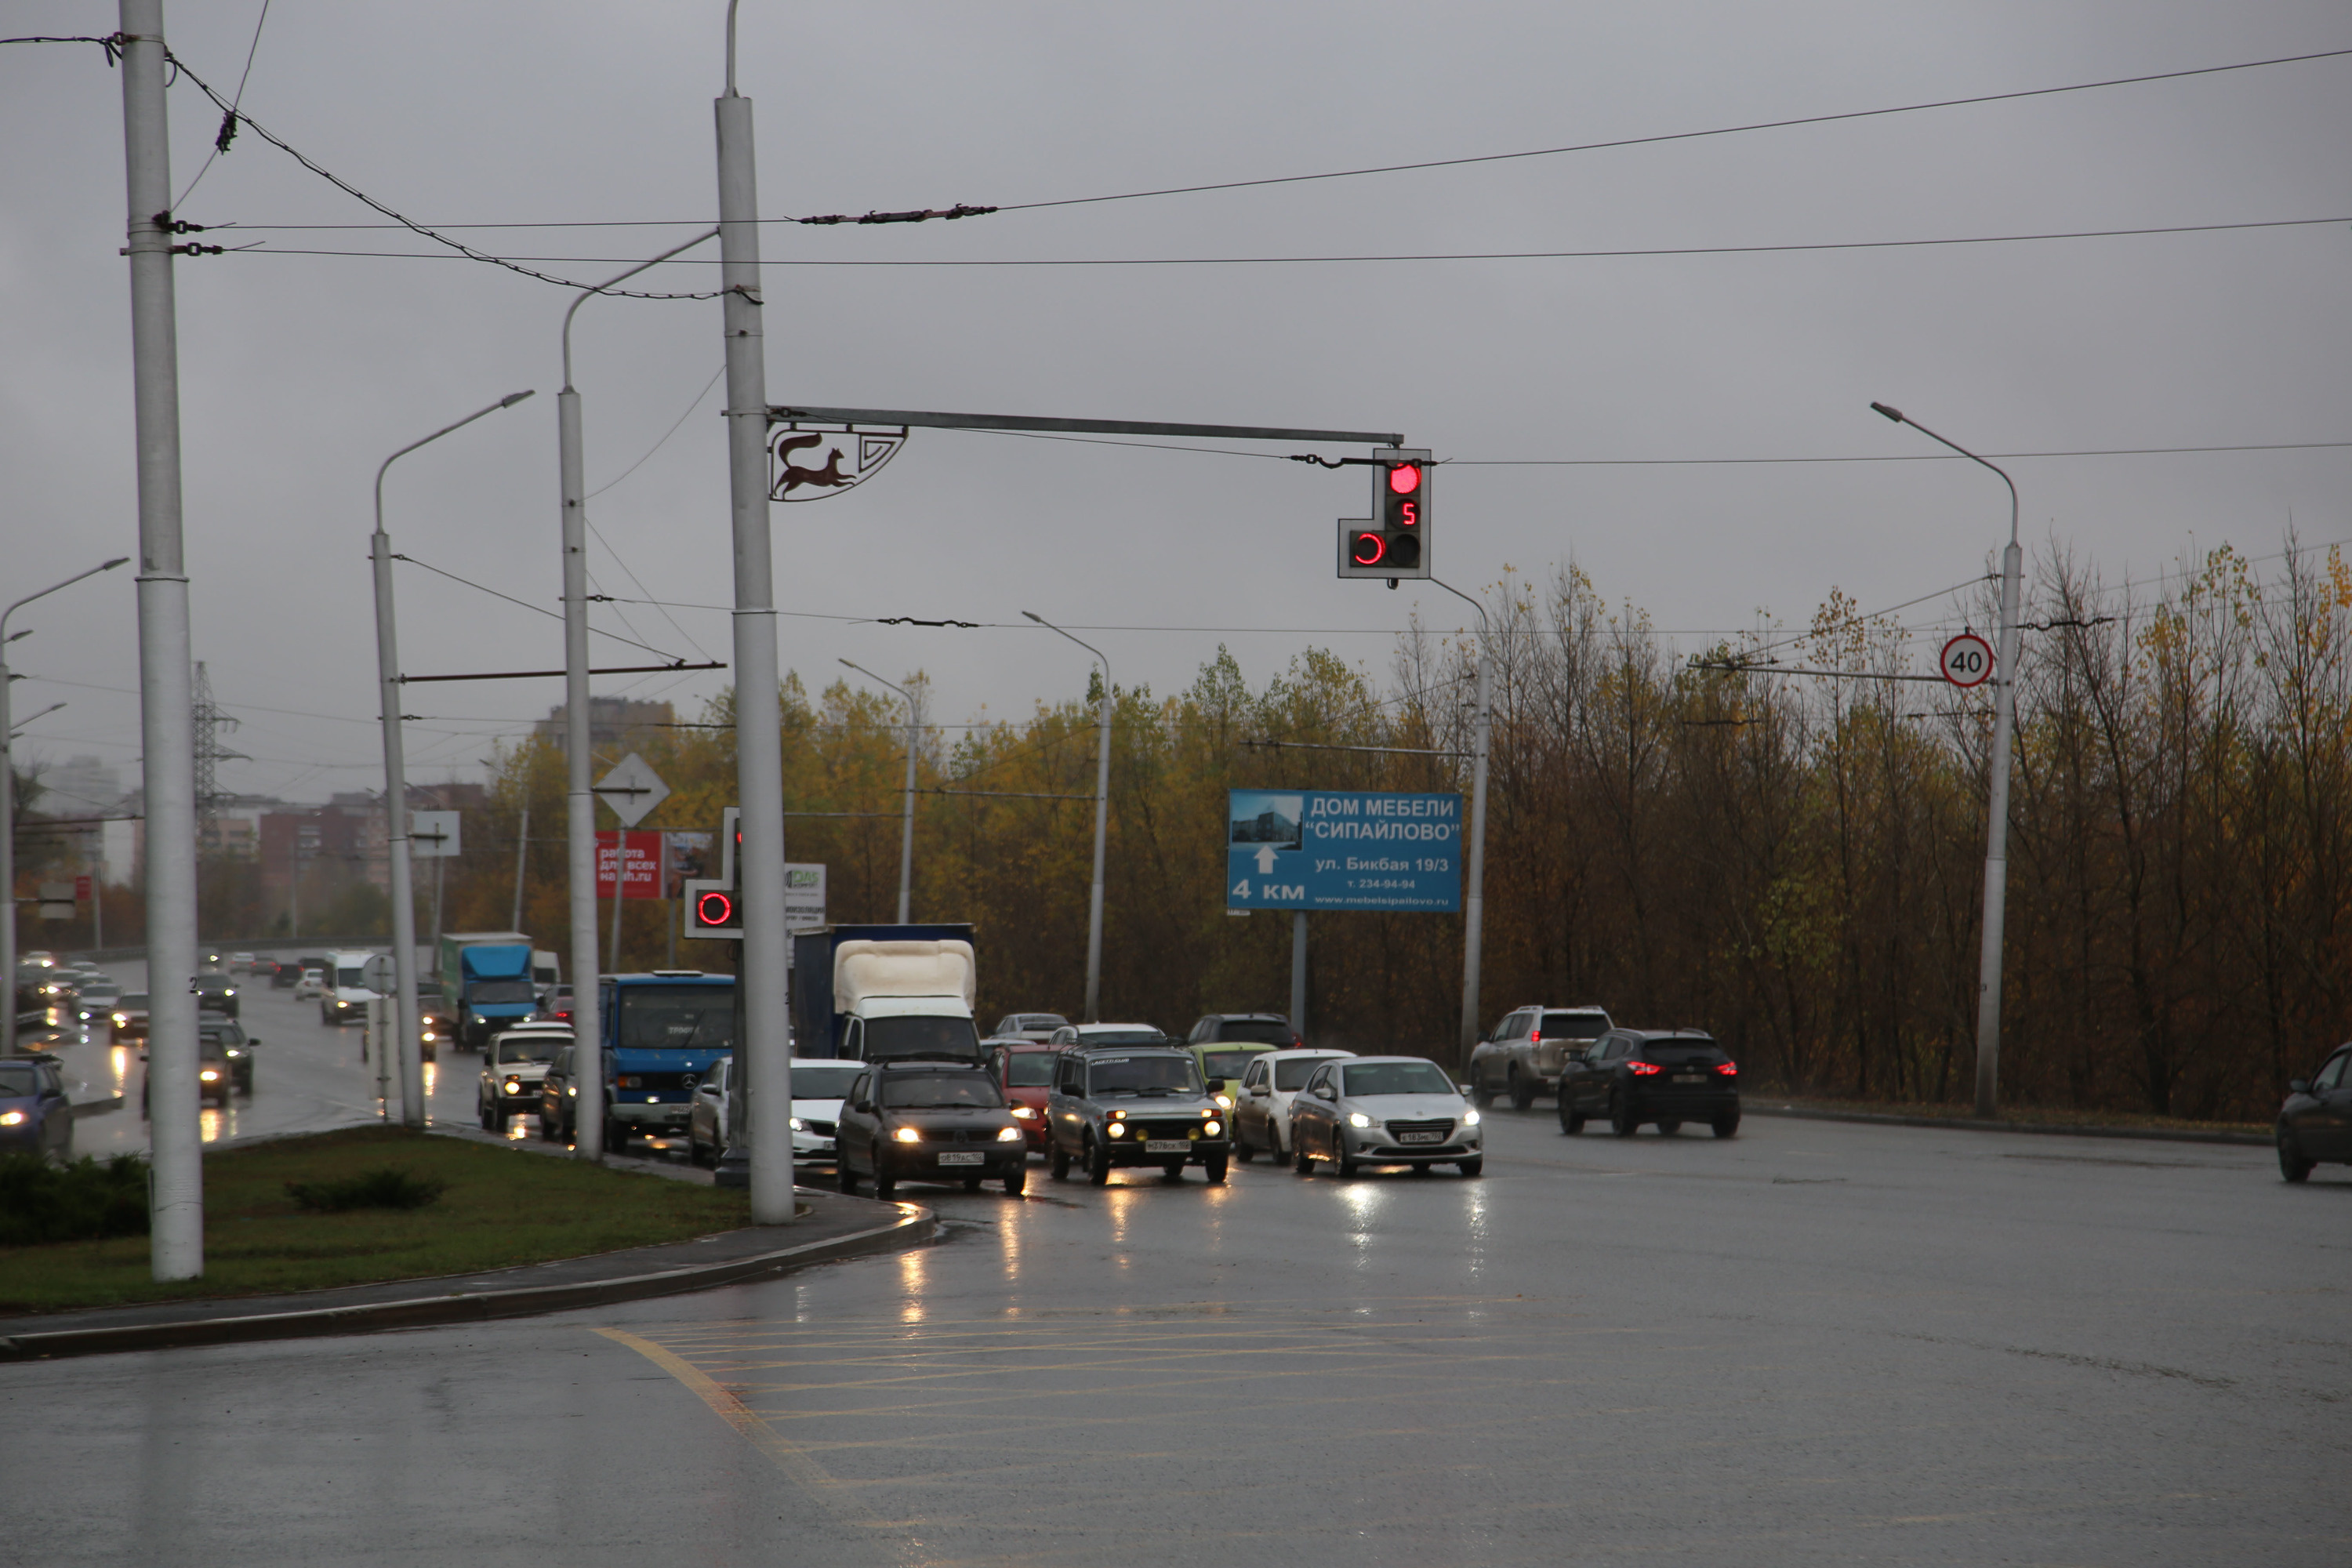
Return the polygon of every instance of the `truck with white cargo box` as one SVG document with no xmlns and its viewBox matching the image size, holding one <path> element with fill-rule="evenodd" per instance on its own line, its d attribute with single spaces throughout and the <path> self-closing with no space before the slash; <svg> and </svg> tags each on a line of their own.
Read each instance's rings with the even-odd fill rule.
<svg viewBox="0 0 2352 1568">
<path fill-rule="evenodd" d="M 985 1061 L 975 1021 L 976 956 L 969 925 L 838 926 L 794 934 L 792 987 L 797 1055 L 876 1060 L 917 1056 Z"/>
</svg>

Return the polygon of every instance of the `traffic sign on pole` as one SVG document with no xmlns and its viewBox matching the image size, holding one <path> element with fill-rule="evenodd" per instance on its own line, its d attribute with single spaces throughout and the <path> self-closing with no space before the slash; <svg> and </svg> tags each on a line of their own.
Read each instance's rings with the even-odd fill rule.
<svg viewBox="0 0 2352 1568">
<path fill-rule="evenodd" d="M 638 753 L 631 752 L 593 786 L 593 791 L 626 826 L 635 827 L 672 793 Z"/>
<path fill-rule="evenodd" d="M 388 953 L 377 953 L 368 958 L 362 966 L 362 985 L 379 996 L 389 995 L 396 987 L 396 977 L 394 957 Z"/>
<path fill-rule="evenodd" d="M 1939 658 L 1939 668 L 1945 679 L 1958 687 L 1969 689 L 1981 685 L 1994 674 L 1995 661 L 1993 650 L 1985 639 L 1971 633 L 1965 632 L 1952 637 L 1943 646 Z"/>
</svg>

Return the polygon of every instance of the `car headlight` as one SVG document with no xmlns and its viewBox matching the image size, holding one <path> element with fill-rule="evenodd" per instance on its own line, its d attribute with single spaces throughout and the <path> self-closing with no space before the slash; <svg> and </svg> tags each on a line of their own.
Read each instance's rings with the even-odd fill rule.
<svg viewBox="0 0 2352 1568">
<path fill-rule="evenodd" d="M 23 1124 L 28 1118 L 23 1110 L 11 1110 L 0 1113 L 0 1126 L 16 1126 Z"/>
<path fill-rule="evenodd" d="M 430 1029 L 421 1030 L 421 1040 L 427 1043 L 435 1041 L 436 1035 Z"/>
<path fill-rule="evenodd" d="M 510 1094 L 520 1093 L 521 1089 L 521 1084 L 520 1079 L 508 1079 L 504 1086 L 504 1092 Z"/>
<path fill-rule="evenodd" d="M 1482 1119 L 1479 1112 L 1475 1108 L 1466 1108 L 1463 1119 L 1463 1125 L 1467 1126 L 1474 1126 L 1478 1124 Z"/>
<path fill-rule="evenodd" d="M 199 1072 L 200 1080 L 204 1082 L 216 1082 L 220 1074 L 215 1069 L 205 1069 Z"/>
<path fill-rule="evenodd" d="M 1360 1112 L 1350 1112 L 1348 1117 L 1349 1126 L 1358 1129 L 1368 1129 L 1373 1125 L 1372 1121 L 1369 1116 Z"/>
<path fill-rule="evenodd" d="M 1213 1097 L 1219 1109 L 1225 1110 L 1231 1110 L 1234 1102 L 1231 1097 L 1220 1091 Z"/>
<path fill-rule="evenodd" d="M 578 1091 L 576 1085 L 567 1086 L 567 1094 L 573 1097 L 577 1097 Z"/>
<path fill-rule="evenodd" d="M 1220 1135 L 1223 1130 L 1221 1122 L 1213 1119 L 1203 1123 L 1202 1131 L 1205 1136 L 1214 1137 Z"/>
<path fill-rule="evenodd" d="M 1125 1136 L 1128 1130 L 1123 1122 L 1114 1121 L 1108 1128 L 1108 1135 L 1112 1138 L 1119 1138 Z"/>
<path fill-rule="evenodd" d="M 797 1132 L 805 1131 L 803 1119 L 795 1116 L 789 1119 L 789 1126 L 791 1131 Z"/>
<path fill-rule="evenodd" d="M 1012 1108 L 1012 1113 L 1015 1118 L 1023 1120 L 1034 1120 L 1037 1114 L 1034 1109 L 1025 1105 Z"/>
<path fill-rule="evenodd" d="M 1016 1142 L 1024 1141 L 1024 1134 L 1018 1127 L 1008 1126 L 1000 1129 L 996 1138 L 998 1142 Z"/>
<path fill-rule="evenodd" d="M 126 1013 L 117 1012 L 112 1015 L 112 1021 L 118 1026 L 127 1024 L 129 1018 Z"/>
<path fill-rule="evenodd" d="M 923 1134 L 919 1129 L 908 1126 L 897 1129 L 893 1135 L 895 1141 L 905 1143 L 916 1143 L 923 1141 Z"/>
</svg>

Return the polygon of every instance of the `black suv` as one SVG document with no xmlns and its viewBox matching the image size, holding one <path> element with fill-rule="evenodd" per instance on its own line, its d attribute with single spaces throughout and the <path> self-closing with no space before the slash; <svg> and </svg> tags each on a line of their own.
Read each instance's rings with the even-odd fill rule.
<svg viewBox="0 0 2352 1568">
<path fill-rule="evenodd" d="M 1205 1091 L 1193 1054 L 1183 1047 L 1129 1045 L 1064 1048 L 1058 1055 L 1047 1103 L 1048 1157 L 1055 1179 L 1066 1179 L 1074 1163 L 1082 1165 L 1093 1184 L 1105 1184 L 1114 1165 L 1160 1165 L 1171 1180 L 1180 1179 L 1187 1163 L 1199 1163 L 1212 1184 L 1226 1180 L 1231 1146 L 1226 1114 Z"/>
<path fill-rule="evenodd" d="M 861 1175 L 870 1176 L 877 1198 L 889 1198 L 901 1179 L 961 1184 L 976 1193 L 985 1179 L 1001 1179 L 1006 1194 L 1019 1195 L 1025 1188 L 1028 1145 L 991 1069 L 966 1062 L 914 1058 L 874 1062 L 852 1082 L 836 1127 L 836 1163 L 841 1191 L 855 1194 Z"/>
<path fill-rule="evenodd" d="M 1580 1133 L 1590 1116 L 1604 1116 L 1618 1137 L 1633 1136 L 1644 1122 L 1654 1123 L 1662 1135 L 1675 1134 L 1684 1121 L 1706 1121 L 1717 1138 L 1731 1138 L 1738 1130 L 1741 1115 L 1737 1067 L 1711 1037 L 1698 1030 L 1650 1031 L 1618 1028 L 1601 1037 L 1580 1061 L 1571 1062 L 1562 1076 L 1559 1104 L 1562 1132 Z"/>
<path fill-rule="evenodd" d="M 1297 1048 L 1304 1044 L 1285 1016 L 1268 1013 L 1244 1014 L 1207 1015 L 1197 1021 L 1187 1037 L 1187 1043 L 1196 1045 L 1237 1042 L 1262 1045 L 1276 1048 Z"/>
</svg>

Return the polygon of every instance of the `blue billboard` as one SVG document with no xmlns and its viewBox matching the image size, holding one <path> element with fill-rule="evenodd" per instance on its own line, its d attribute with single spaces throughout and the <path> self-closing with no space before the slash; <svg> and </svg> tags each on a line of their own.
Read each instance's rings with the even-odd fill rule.
<svg viewBox="0 0 2352 1568">
<path fill-rule="evenodd" d="M 1227 892 L 1228 908 L 1454 912 L 1460 909 L 1465 814 L 1460 795 L 1350 791 L 1229 790 Z"/>
</svg>

